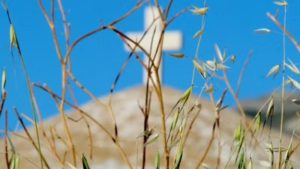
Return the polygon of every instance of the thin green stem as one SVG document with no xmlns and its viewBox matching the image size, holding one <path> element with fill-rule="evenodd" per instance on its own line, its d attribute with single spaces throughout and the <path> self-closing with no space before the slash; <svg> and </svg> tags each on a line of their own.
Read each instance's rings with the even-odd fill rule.
<svg viewBox="0 0 300 169">
<path fill-rule="evenodd" d="M 20 52 L 20 54 L 19 57 L 21 61 L 21 63 L 25 76 L 27 87 L 29 91 L 30 94 L 31 106 L 33 114 L 35 130 L 37 138 L 37 144 L 40 157 L 43 157 L 42 156 L 42 155 L 40 139 L 39 132 L 38 127 L 39 129 L 38 122 L 37 113 L 36 111 L 35 104 L 34 104 L 36 101 L 34 93 L 32 88 L 31 81 L 29 77 L 25 63 L 23 57 Z M 40 163 L 41 161 L 41 168 L 43 169 L 43 162 L 42 158 L 41 158 Z M 46 163 L 47 168 L 49 168 L 49 167 Z"/>
<path fill-rule="evenodd" d="M 201 45 L 202 40 L 202 36 L 200 36 L 198 40 L 196 50 L 194 59 L 198 59 L 199 57 L 200 43 Z M 205 30 L 206 20 L 206 15 L 204 15 L 203 17 L 202 15 L 201 27 L 200 31 L 204 31 Z M 195 76 L 196 68 L 194 65 L 192 75 L 192 79 L 191 83 L 193 87 L 194 86 Z M 203 3 L 205 6 L 206 2 L 206 1 L 204 1 Z"/>
<path fill-rule="evenodd" d="M 20 58 L 22 68 L 25 76 L 27 88 L 28 88 L 30 96 L 30 102 L 33 115 L 34 118 L 35 130 L 37 138 L 38 146 L 38 152 L 40 157 L 41 168 L 43 169 L 42 153 L 41 149 L 39 133 L 38 126 L 37 110 L 38 110 L 36 102 L 36 100 L 33 89 L 32 88 L 31 81 L 28 73 L 27 70 L 24 59 L 23 58 L 22 52 L 17 36 L 16 31 L 15 33 L 16 40 L 16 44 L 15 46 L 18 52 L 19 60 Z M 8 9 L 7 7 L 5 8 L 7 15 L 7 17 L 11 26 L 14 26 Z M 47 168 L 49 168 L 49 166 L 45 162 Z M 40 116 L 40 113 L 39 114 Z M 41 117 L 40 118 L 41 120 Z"/>
<path fill-rule="evenodd" d="M 283 73 L 282 78 L 282 87 L 281 104 L 281 110 L 280 127 L 280 134 L 279 149 L 279 153 L 278 168 L 282 167 L 281 166 L 282 156 L 282 150 L 281 152 L 282 146 L 281 148 L 282 142 L 282 137 L 284 122 L 284 112 L 285 104 L 284 106 L 285 92 L 285 79 L 286 71 L 285 73 L 286 67 L 286 24 L 287 10 L 287 6 L 284 6 L 284 11 L 283 26 L 282 43 L 283 51 L 282 56 L 283 54 L 282 72 Z"/>
</svg>

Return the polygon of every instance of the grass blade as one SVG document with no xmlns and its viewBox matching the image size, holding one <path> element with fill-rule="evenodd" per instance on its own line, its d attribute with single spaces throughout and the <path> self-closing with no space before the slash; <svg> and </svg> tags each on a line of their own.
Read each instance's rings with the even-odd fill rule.
<svg viewBox="0 0 300 169">
<path fill-rule="evenodd" d="M 84 155 L 83 153 L 82 157 L 82 161 L 83 169 L 90 169 L 88 162 L 85 156 Z"/>
</svg>

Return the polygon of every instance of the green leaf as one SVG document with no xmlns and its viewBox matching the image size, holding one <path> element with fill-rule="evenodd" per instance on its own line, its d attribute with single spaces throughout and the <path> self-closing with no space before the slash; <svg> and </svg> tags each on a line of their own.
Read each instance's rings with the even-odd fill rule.
<svg viewBox="0 0 300 169">
<path fill-rule="evenodd" d="M 261 128 L 262 124 L 262 117 L 261 112 L 258 112 L 254 118 L 255 124 L 255 130 L 254 128 L 255 131 Z"/>
<path fill-rule="evenodd" d="M 190 11 L 194 14 L 197 15 L 206 15 L 206 14 L 208 11 L 208 7 L 203 7 L 201 8 L 197 7 L 193 6 L 195 7 Z"/>
<path fill-rule="evenodd" d="M 174 130 L 177 125 L 178 119 L 179 119 L 180 111 L 176 111 L 176 114 L 175 112 L 174 117 L 171 125 L 170 134 L 173 130 L 173 128 Z"/>
<path fill-rule="evenodd" d="M 207 76 L 205 69 L 195 60 L 193 60 L 193 63 L 195 67 L 196 67 L 200 74 L 205 80 Z"/>
<path fill-rule="evenodd" d="M 246 168 L 246 164 L 245 153 L 246 152 L 242 151 L 239 157 L 238 165 L 238 169 L 245 169 Z"/>
<path fill-rule="evenodd" d="M 83 153 L 82 157 L 82 161 L 83 169 L 90 169 L 88 162 L 85 156 L 84 155 Z"/>
<path fill-rule="evenodd" d="M 234 140 L 238 142 L 241 142 L 242 139 L 243 141 L 243 139 L 245 135 L 244 136 L 244 131 L 242 126 L 241 123 L 238 127 L 238 128 L 235 129 L 234 134 Z"/>
<path fill-rule="evenodd" d="M 193 87 L 189 87 L 185 92 L 183 96 L 178 100 L 181 102 L 183 102 L 184 105 L 188 100 L 190 97 L 191 96 Z"/>
<path fill-rule="evenodd" d="M 13 25 L 11 23 L 10 28 L 10 43 L 11 49 L 13 47 L 17 47 L 17 40 L 15 30 Z"/>
<path fill-rule="evenodd" d="M 182 147 L 179 152 L 180 153 L 177 153 L 175 161 L 174 169 L 179 169 L 180 167 L 180 165 L 182 160 L 183 154 L 183 152 Z"/>
<path fill-rule="evenodd" d="M 160 169 L 160 153 L 158 152 L 155 158 L 155 169 Z"/>
<path fill-rule="evenodd" d="M 18 155 L 14 154 L 13 154 L 10 161 L 10 169 L 19 169 L 19 159 Z"/>
</svg>

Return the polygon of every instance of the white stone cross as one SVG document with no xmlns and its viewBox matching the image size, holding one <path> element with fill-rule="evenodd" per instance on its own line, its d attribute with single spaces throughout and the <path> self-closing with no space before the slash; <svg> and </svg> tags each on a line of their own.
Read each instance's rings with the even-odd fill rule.
<svg viewBox="0 0 300 169">
<path fill-rule="evenodd" d="M 145 17 L 145 23 L 144 21 L 145 31 L 149 29 L 147 33 L 143 38 L 142 41 L 140 41 L 142 37 L 144 33 L 145 32 L 131 32 L 127 33 L 127 36 L 136 42 L 140 42 L 139 45 L 149 53 L 151 53 L 151 59 L 155 58 L 154 62 L 155 66 L 160 66 L 159 73 L 160 78 L 162 81 L 162 65 L 158 65 L 161 63 L 159 63 L 162 58 L 156 57 L 155 56 L 156 49 L 158 48 L 158 45 L 162 30 L 162 21 L 160 17 L 159 16 L 159 12 L 157 8 L 152 6 L 153 7 L 146 7 L 144 15 Z M 179 31 L 167 31 L 164 33 L 164 37 L 163 50 L 177 50 L 181 49 L 182 45 L 182 33 Z M 125 43 L 125 47 L 127 51 L 131 51 L 130 48 L 134 48 L 136 45 L 133 43 L 128 42 L 130 49 Z M 146 84 L 148 75 L 147 70 L 144 69 L 143 78 L 144 84 Z M 157 78 L 154 73 L 150 73 L 154 81 L 157 82 Z M 146 65 L 148 65 L 148 60 L 149 60 L 147 56 L 144 56 Z M 141 49 L 137 47 L 136 51 L 141 51 Z M 151 81 L 149 85 L 152 85 Z M 149 30 L 150 25 L 151 27 Z M 153 70 L 150 71 L 153 72 Z"/>
</svg>

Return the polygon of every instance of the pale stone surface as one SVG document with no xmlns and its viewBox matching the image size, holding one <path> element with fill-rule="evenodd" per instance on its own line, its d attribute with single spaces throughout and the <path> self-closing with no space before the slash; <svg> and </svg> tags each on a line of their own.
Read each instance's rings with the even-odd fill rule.
<svg viewBox="0 0 300 169">
<path fill-rule="evenodd" d="M 133 166 L 141 166 L 142 138 L 137 137 L 143 132 L 143 116 L 138 106 L 144 104 L 145 91 L 145 87 L 138 87 L 118 93 L 112 96 L 112 108 L 116 116 L 119 132 L 119 140 Z M 199 102 L 203 107 L 192 129 L 184 149 L 184 154 L 182 164 L 184 168 L 195 168 L 196 163 L 202 156 L 211 136 L 212 127 L 215 116 L 214 109 L 211 103 L 199 99 L 194 97 L 191 101 L 191 103 Z M 93 139 L 93 160 L 89 159 L 92 168 L 115 168 L 122 169 L 128 168 L 122 159 L 118 150 L 109 137 L 94 123 L 88 120 L 91 128 Z M 221 157 L 221 168 L 224 168 L 229 160 L 227 168 L 236 168 L 233 164 L 234 158 L 233 151 L 233 135 L 235 128 L 239 127 L 240 115 L 231 110 L 226 110 L 221 113 L 220 133 Z M 148 145 L 147 162 L 147 168 L 154 168 L 154 158 L 158 151 L 162 155 L 161 116 L 157 99 L 155 93 L 153 96 L 150 118 L 150 128 L 154 129 L 156 133 L 160 134 L 159 139 Z M 21 158 L 21 169 L 34 168 L 39 168 L 39 160 L 38 155 L 31 144 L 26 140 L 17 136 L 13 135 L 12 139 L 16 149 Z M 258 135 L 256 147 L 251 141 L 247 141 L 247 155 L 253 159 L 255 168 L 265 168 L 265 161 L 269 159 L 269 154 L 266 149 L 267 139 L 269 136 L 269 131 L 264 131 Z M 83 119 L 77 122 L 68 121 L 75 146 L 78 159 L 78 163 L 83 153 L 88 157 L 89 151 L 89 142 L 87 128 Z M 59 117 L 54 117 L 44 123 L 45 132 L 49 137 L 51 127 L 56 133 L 56 149 L 60 157 L 66 156 L 67 161 L 71 163 L 70 155 L 64 142 L 58 139 L 57 136 L 66 138 L 64 132 L 63 125 Z M 113 131 L 113 127 L 110 116 L 107 110 L 93 102 L 91 102 L 80 107 L 111 131 Z M 166 112 L 169 114 L 171 109 L 183 93 L 169 88 L 164 88 L 163 91 Z M 41 140 L 42 144 L 43 152 L 52 168 L 62 168 L 53 153 L 53 147 L 51 148 L 44 136 Z M 212 168 L 215 168 L 218 155 L 218 142 L 215 141 L 204 162 Z M 294 168 L 300 168 L 300 164 L 299 160 L 300 154 L 297 150 L 292 160 Z M 272 131 L 270 136 L 273 140 L 274 147 L 276 147 L 279 135 L 276 131 Z M 67 113 L 69 117 L 76 119 L 80 119 L 80 113 L 72 110 Z M 0 168 L 4 167 L 4 155 L 0 156 Z M 288 137 L 284 136 L 283 139 L 286 147 L 289 141 Z M 173 116 L 168 117 L 168 126 L 169 128 Z M 108 98 L 102 98 L 101 101 L 107 102 Z M 0 146 L 3 147 L 3 141 L 0 141 Z M 16 133 L 20 135 L 24 135 L 24 133 Z M 188 104 L 187 109 L 192 106 Z M 172 151 L 173 156 L 176 152 Z M 33 133 L 33 129 L 29 130 Z M 1 147 L 1 155 L 3 152 Z"/>
<path fill-rule="evenodd" d="M 163 24 L 161 18 L 160 18 L 158 9 L 154 6 L 146 8 L 144 13 L 144 29 L 146 29 L 141 32 L 127 32 L 127 36 L 137 43 L 145 50 L 150 54 L 151 59 L 153 59 L 155 66 L 160 67 L 159 72 L 159 76 L 162 80 L 163 71 L 161 62 L 162 58 L 160 53 L 157 53 L 156 49 L 160 49 L 159 44 L 162 34 Z M 180 50 L 182 47 L 183 38 L 182 40 L 182 33 L 179 31 L 171 31 L 167 30 L 163 35 L 163 42 L 162 49 L 163 51 Z M 130 52 L 137 46 L 133 42 L 127 41 L 130 47 L 130 49 L 125 43 L 125 49 Z M 148 72 L 144 69 L 143 75 L 144 85 L 147 82 Z M 151 73 L 154 80 L 156 82 L 158 77 L 156 77 L 152 69 Z M 144 58 L 146 66 L 148 62 L 148 58 L 145 54 Z M 141 51 L 141 49 L 137 47 L 136 51 Z"/>
</svg>

